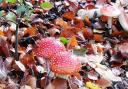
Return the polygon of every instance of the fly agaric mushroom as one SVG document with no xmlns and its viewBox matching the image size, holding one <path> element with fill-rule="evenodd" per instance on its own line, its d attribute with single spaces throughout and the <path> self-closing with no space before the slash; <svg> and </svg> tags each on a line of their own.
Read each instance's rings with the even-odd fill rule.
<svg viewBox="0 0 128 89">
<path fill-rule="evenodd" d="M 100 10 L 101 14 L 105 16 L 106 16 L 110 17 L 108 19 L 108 28 L 110 29 L 110 33 L 111 33 L 112 21 L 112 17 L 116 17 L 120 15 L 120 10 L 115 6 L 110 5 L 106 5 L 100 8 Z"/>
<path fill-rule="evenodd" d="M 38 56 L 50 59 L 51 56 L 62 51 L 66 51 L 65 47 L 62 43 L 57 40 L 56 40 L 53 38 L 43 38 L 45 39 L 41 39 L 41 40 L 37 42 L 37 46 L 34 50 L 34 52 L 36 55 L 37 56 Z"/>
<path fill-rule="evenodd" d="M 55 73 L 58 74 L 72 75 L 76 73 L 80 70 L 81 66 L 81 64 L 77 57 L 72 54 L 73 53 L 67 52 L 60 52 L 62 53 L 55 54 L 50 61 L 51 70 Z"/>
</svg>

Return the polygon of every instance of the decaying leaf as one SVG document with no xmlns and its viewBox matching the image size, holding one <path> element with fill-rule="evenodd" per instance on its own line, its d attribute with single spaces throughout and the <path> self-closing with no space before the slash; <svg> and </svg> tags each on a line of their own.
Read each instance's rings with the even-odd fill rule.
<svg viewBox="0 0 128 89">
<path fill-rule="evenodd" d="M 11 56 L 10 55 L 9 48 L 7 43 L 1 36 L 0 39 L 0 54 L 5 55 L 7 57 Z"/>
<path fill-rule="evenodd" d="M 67 83 L 68 82 L 64 79 L 60 78 L 55 78 L 57 79 L 54 79 L 52 83 L 51 83 L 45 88 L 48 89 L 67 89 L 68 88 Z"/>
</svg>

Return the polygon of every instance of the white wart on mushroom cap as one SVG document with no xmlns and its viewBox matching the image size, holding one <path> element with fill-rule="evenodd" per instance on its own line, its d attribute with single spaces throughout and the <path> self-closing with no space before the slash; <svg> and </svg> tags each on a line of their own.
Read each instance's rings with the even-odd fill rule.
<svg viewBox="0 0 128 89">
<path fill-rule="evenodd" d="M 70 52 L 60 52 L 62 53 L 55 54 L 50 61 L 51 70 L 55 73 L 58 74 L 62 74 L 71 75 L 76 73 L 80 70 L 81 66 L 81 64 L 77 57 L 75 56 Z"/>
</svg>

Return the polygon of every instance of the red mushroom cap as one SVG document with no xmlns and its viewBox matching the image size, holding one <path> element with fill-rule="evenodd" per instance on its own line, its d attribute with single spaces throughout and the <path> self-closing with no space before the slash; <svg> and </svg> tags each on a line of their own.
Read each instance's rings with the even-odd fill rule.
<svg viewBox="0 0 128 89">
<path fill-rule="evenodd" d="M 45 39 L 41 39 L 41 40 L 37 42 L 37 46 L 34 50 L 34 52 L 36 55 L 37 56 L 44 57 L 45 58 L 49 58 L 56 53 L 63 51 L 66 51 L 65 46 L 59 41 L 52 38 L 43 38 Z"/>
<path fill-rule="evenodd" d="M 55 73 L 58 74 L 67 74 L 72 75 L 76 73 L 80 70 L 81 66 L 81 64 L 77 57 L 75 56 L 70 52 L 60 52 L 62 53 L 55 54 L 50 61 L 51 70 Z"/>
</svg>

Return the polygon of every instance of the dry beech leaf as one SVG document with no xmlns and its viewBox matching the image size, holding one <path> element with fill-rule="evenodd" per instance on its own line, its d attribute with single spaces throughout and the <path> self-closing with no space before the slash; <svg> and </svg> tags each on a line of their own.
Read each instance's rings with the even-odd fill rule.
<svg viewBox="0 0 128 89">
<path fill-rule="evenodd" d="M 106 3 L 106 1 L 109 1 L 109 0 L 97 0 L 97 3 L 98 5 L 101 5 Z M 110 0 L 111 1 L 111 0 Z"/>
<path fill-rule="evenodd" d="M 85 16 L 84 21 L 85 19 L 85 23 L 89 26 L 91 26 L 91 22 L 88 16 Z"/>
<path fill-rule="evenodd" d="M 91 29 L 89 28 L 83 28 L 83 35 L 85 38 L 86 39 L 92 39 L 93 38 L 93 34 Z"/>
<path fill-rule="evenodd" d="M 34 54 L 32 53 L 30 54 L 28 54 L 24 55 L 22 59 L 19 60 L 27 67 L 31 65 L 35 64 L 34 59 Z"/>
<path fill-rule="evenodd" d="M 77 40 L 75 36 L 74 36 L 71 38 L 70 39 L 67 45 L 67 48 L 72 48 L 78 46 L 78 44 Z"/>
<path fill-rule="evenodd" d="M 1 63 L 0 68 L 0 80 L 3 80 L 4 81 L 7 77 L 7 69 L 5 63 L 5 61 L 4 63 L 1 57 L 0 58 L 0 65 Z M 1 81 L 1 82 L 2 82 L 3 81 Z"/>
<path fill-rule="evenodd" d="M 45 88 L 48 89 L 68 89 L 67 82 L 67 80 L 60 78 L 56 78 L 52 81 L 54 82 L 49 83 L 49 85 Z"/>
<path fill-rule="evenodd" d="M 6 3 L 8 2 L 4 1 L 0 4 L 1 7 L 6 8 L 8 4 Z"/>
<path fill-rule="evenodd" d="M 123 36 L 121 37 L 126 36 L 127 36 L 127 33 L 124 31 L 113 31 L 111 35 L 114 37 Z"/>
<path fill-rule="evenodd" d="M 57 18 L 55 21 L 55 24 L 60 26 L 61 27 L 65 28 L 69 27 L 68 23 L 61 18 Z"/>
<path fill-rule="evenodd" d="M 6 56 L 7 57 L 11 56 L 10 55 L 9 48 L 7 43 L 1 36 L 0 39 L 0 56 L 1 54 Z"/>
<path fill-rule="evenodd" d="M 128 42 L 122 42 L 124 43 L 117 44 L 115 48 L 115 49 L 119 49 L 117 50 L 121 51 L 121 53 L 127 53 L 128 55 Z"/>
<path fill-rule="evenodd" d="M 101 16 L 100 18 L 102 22 L 107 22 L 108 21 L 108 17 L 106 16 Z"/>
<path fill-rule="evenodd" d="M 69 8 L 71 12 L 72 10 L 75 14 L 78 10 L 80 8 L 78 6 L 78 2 L 75 0 L 67 0 L 69 4 Z"/>
<path fill-rule="evenodd" d="M 73 21 L 76 28 L 80 28 L 80 30 L 84 27 L 84 23 L 81 19 L 77 18 L 76 19 L 75 17 Z"/>
<path fill-rule="evenodd" d="M 36 77 L 32 76 L 28 76 L 27 79 L 27 85 L 29 85 L 32 89 L 36 89 L 37 86 L 36 85 L 37 80 Z"/>
<path fill-rule="evenodd" d="M 76 33 L 80 30 L 77 28 L 73 27 L 69 27 L 65 29 L 61 32 L 61 36 L 64 37 L 69 38 L 76 35 Z"/>
<path fill-rule="evenodd" d="M 104 52 L 104 46 L 99 43 L 99 44 L 96 45 L 97 49 L 96 47 L 98 53 L 101 54 L 105 53 Z"/>
<path fill-rule="evenodd" d="M 4 32 L 0 30 L 0 36 L 5 36 Z"/>
<path fill-rule="evenodd" d="M 73 20 L 75 16 L 74 12 L 70 11 L 65 13 L 61 16 L 64 18 L 69 20 Z"/>
<path fill-rule="evenodd" d="M 32 27 L 27 28 L 24 32 L 24 35 L 35 36 L 36 34 L 36 28 Z"/>
<path fill-rule="evenodd" d="M 60 34 L 60 30 L 56 28 L 52 28 L 48 30 L 48 31 L 50 35 L 50 36 L 55 37 L 57 33 Z"/>
<path fill-rule="evenodd" d="M 118 76 L 114 75 L 112 71 L 106 66 L 99 63 L 92 62 L 88 62 L 88 63 L 91 67 L 95 69 L 95 71 L 99 73 L 101 76 L 101 77 L 111 81 L 121 81 L 121 78 Z"/>
<path fill-rule="evenodd" d="M 104 41 L 103 40 L 103 36 L 100 34 L 94 34 L 93 36 L 93 40 L 97 41 L 98 42 Z"/>
<path fill-rule="evenodd" d="M 4 84 L 0 84 L 0 89 L 5 89 L 6 85 Z"/>
<path fill-rule="evenodd" d="M 4 31 L 5 36 L 10 40 L 11 40 L 12 36 L 14 33 L 11 29 L 8 29 L 5 33 Z"/>
<path fill-rule="evenodd" d="M 98 85 L 103 89 L 105 89 L 110 86 L 111 86 L 112 82 L 106 79 L 102 78 L 101 78 L 97 80 L 96 83 Z"/>
</svg>

